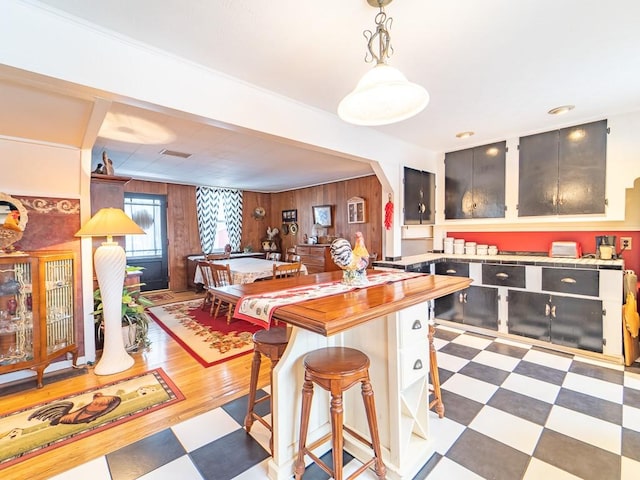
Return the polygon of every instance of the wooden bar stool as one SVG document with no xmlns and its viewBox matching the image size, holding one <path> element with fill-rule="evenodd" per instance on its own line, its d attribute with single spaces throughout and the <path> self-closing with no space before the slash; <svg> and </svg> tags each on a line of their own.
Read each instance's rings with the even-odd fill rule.
<svg viewBox="0 0 640 480">
<path fill-rule="evenodd" d="M 375 409 L 374 396 L 370 382 L 368 368 L 371 360 L 362 352 L 353 348 L 339 347 L 328 347 L 311 352 L 304 357 L 305 376 L 302 392 L 302 402 L 299 449 L 295 466 L 295 480 L 301 480 L 305 470 L 305 454 L 309 456 L 319 467 L 336 480 L 343 480 L 343 429 L 373 450 L 374 456 L 348 478 L 353 479 L 375 464 L 375 473 L 380 480 L 386 479 L 386 468 L 382 459 L 379 435 Z M 313 382 L 331 393 L 330 411 L 332 432 L 307 446 L 306 442 L 313 392 Z M 343 424 L 343 393 L 357 383 L 361 383 L 362 394 L 371 438 L 370 442 Z M 333 471 L 311 451 L 326 442 L 330 437 L 332 441 Z"/>
<path fill-rule="evenodd" d="M 433 342 L 435 331 L 435 326 L 433 322 L 430 322 L 428 329 L 429 352 L 430 356 L 430 369 L 431 383 L 430 392 L 433 393 L 433 400 L 430 401 L 429 408 L 433 408 L 440 418 L 444 418 L 445 408 L 442 399 L 440 385 L 437 359 L 436 354 L 436 350 Z"/>
<path fill-rule="evenodd" d="M 271 408 L 270 410 L 273 415 L 272 395 L 270 394 L 256 400 L 256 394 L 262 354 L 271 360 L 270 375 L 270 384 L 273 389 L 273 370 L 286 349 L 288 341 L 288 332 L 286 327 L 273 327 L 268 330 L 260 330 L 254 333 L 253 337 L 254 345 L 254 354 L 252 364 L 250 382 L 250 388 L 247 413 L 244 422 L 246 432 L 249 433 L 255 419 L 263 424 L 271 433 L 269 447 L 273 455 L 273 431 L 272 426 L 262 417 L 255 412 L 255 406 L 264 401 L 269 400 Z"/>
</svg>

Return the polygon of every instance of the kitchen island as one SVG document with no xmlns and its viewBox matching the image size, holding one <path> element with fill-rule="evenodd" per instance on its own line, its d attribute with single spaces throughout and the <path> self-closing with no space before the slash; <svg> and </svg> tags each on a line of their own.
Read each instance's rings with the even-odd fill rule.
<svg viewBox="0 0 640 480">
<path fill-rule="evenodd" d="M 436 275 L 418 275 L 389 283 L 362 287 L 340 294 L 317 298 L 279 307 L 273 314 L 273 319 L 291 326 L 291 334 L 287 349 L 273 372 L 273 397 L 274 453 L 269 462 L 269 478 L 273 480 L 290 479 L 297 451 L 302 387 L 304 376 L 303 357 L 310 351 L 327 346 L 347 346 L 359 349 L 368 355 L 371 361 L 370 374 L 374 392 L 384 461 L 388 471 L 387 478 L 394 480 L 411 480 L 433 453 L 433 439 L 429 436 L 428 413 L 428 383 L 429 361 L 428 338 L 429 302 L 434 299 L 464 289 L 471 283 L 471 279 Z M 215 294 L 224 300 L 235 302 L 247 295 L 257 295 L 309 285 L 341 281 L 343 272 L 328 272 L 292 278 L 217 288 Z M 328 394 L 318 387 L 314 395 L 308 438 L 310 443 L 330 431 Z M 358 388 L 347 391 L 344 400 L 345 424 L 367 437 L 368 428 Z M 344 449 L 358 459 L 368 459 L 371 453 L 346 435 Z M 330 448 L 330 441 L 314 453 L 321 455 Z"/>
</svg>

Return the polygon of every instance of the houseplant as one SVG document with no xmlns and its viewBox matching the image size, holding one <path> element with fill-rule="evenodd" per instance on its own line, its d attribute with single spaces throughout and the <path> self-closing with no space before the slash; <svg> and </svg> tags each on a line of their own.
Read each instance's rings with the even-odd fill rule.
<svg viewBox="0 0 640 480">
<path fill-rule="evenodd" d="M 148 332 L 149 318 L 144 308 L 154 305 L 152 301 L 140 294 L 140 288 L 144 283 L 123 286 L 121 309 L 121 313 L 123 332 L 123 337 L 127 351 L 132 351 L 149 346 Z M 94 292 L 94 309 L 93 314 L 96 327 L 96 346 L 102 341 L 103 328 L 103 306 L 99 287 Z"/>
</svg>

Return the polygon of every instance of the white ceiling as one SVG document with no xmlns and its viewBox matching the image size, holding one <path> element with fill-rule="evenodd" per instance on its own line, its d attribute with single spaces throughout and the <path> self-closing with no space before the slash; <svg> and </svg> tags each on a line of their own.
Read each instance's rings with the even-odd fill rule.
<svg viewBox="0 0 640 480">
<path fill-rule="evenodd" d="M 389 62 L 429 91 L 432 100 L 425 110 L 414 118 L 376 130 L 437 152 L 448 151 L 640 110 L 640 3 L 636 0 L 483 0 L 394 0 L 385 10 L 394 20 L 390 30 L 394 52 Z M 294 0 L 259 1 L 253 0 L 112 0 L 105 2 L 78 0 L 33 0 L 29 3 L 61 10 L 101 29 L 163 50 L 311 106 L 334 113 L 339 102 L 371 66 L 363 62 L 366 48 L 362 30 L 374 28 L 375 10 L 364 0 L 328 0 L 321 2 Z M 307 149 L 301 157 L 300 147 L 272 138 L 216 128 L 196 119 L 114 103 L 109 114 L 135 113 L 175 131 L 176 138 L 160 147 L 194 154 L 187 160 L 159 154 L 160 148 L 108 140 L 100 135 L 93 149 L 96 162 L 106 149 L 118 173 L 194 184 L 192 172 L 197 168 L 199 184 L 235 187 L 259 191 L 277 191 L 372 173 L 370 165 Z M 38 78 L 28 85 L 0 75 L 0 100 L 21 111 L 26 123 L 33 108 L 23 108 L 29 98 L 35 98 L 42 110 L 46 86 Z M 88 105 L 74 98 L 66 114 L 70 126 L 88 121 Z M 0 118 L 0 133 L 21 137 L 19 120 Z M 51 125 L 31 120 L 32 127 L 44 140 L 52 141 Z M 562 104 L 575 104 L 575 110 L 561 117 L 548 116 L 547 111 Z M 60 132 L 62 143 L 77 141 L 77 131 Z M 458 140 L 455 133 L 468 130 L 477 132 L 471 139 Z M 64 95 L 54 89 L 51 101 L 61 103 Z"/>
</svg>

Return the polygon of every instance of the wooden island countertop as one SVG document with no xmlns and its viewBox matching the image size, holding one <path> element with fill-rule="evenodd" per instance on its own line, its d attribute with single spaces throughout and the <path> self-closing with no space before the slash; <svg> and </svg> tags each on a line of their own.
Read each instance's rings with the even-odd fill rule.
<svg viewBox="0 0 640 480">
<path fill-rule="evenodd" d="M 347 330 L 368 321 L 416 304 L 444 296 L 466 288 L 472 282 L 470 278 L 425 274 L 416 277 L 384 284 L 361 287 L 342 294 L 307 300 L 299 303 L 282 306 L 276 309 L 273 315 L 274 319 L 326 336 L 330 336 Z M 235 303 L 242 297 L 248 295 L 257 295 L 306 285 L 338 281 L 342 279 L 342 271 L 334 271 L 283 279 L 265 281 L 217 288 L 215 294 L 223 300 Z M 369 275 L 376 274 L 374 269 Z"/>
</svg>

